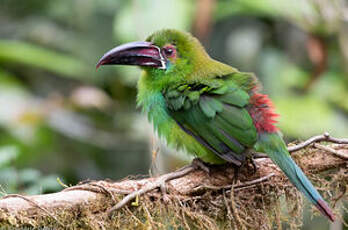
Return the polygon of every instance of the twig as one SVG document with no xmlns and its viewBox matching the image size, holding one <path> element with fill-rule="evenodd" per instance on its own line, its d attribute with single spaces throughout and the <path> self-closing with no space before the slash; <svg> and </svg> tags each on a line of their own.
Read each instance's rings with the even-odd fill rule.
<svg viewBox="0 0 348 230">
<path fill-rule="evenodd" d="M 152 217 L 146 206 L 146 205 L 147 204 L 143 205 L 143 209 L 146 214 L 149 221 L 152 227 L 153 226 L 155 225 L 153 224 L 154 222 Z"/>
<path fill-rule="evenodd" d="M 230 193 L 230 198 L 232 214 L 236 222 L 237 228 L 240 229 L 246 230 L 246 228 L 244 224 L 242 222 L 240 217 L 238 213 L 238 210 L 235 203 L 234 190 L 234 186 L 232 186 Z"/>
<path fill-rule="evenodd" d="M 270 173 L 269 175 L 263 177 L 250 181 L 245 182 L 241 184 L 235 186 L 235 188 L 240 188 L 256 184 L 260 183 L 267 180 L 271 177 L 275 175 L 274 173 Z"/>
<path fill-rule="evenodd" d="M 344 154 L 339 152 L 334 149 L 327 146 L 324 146 L 317 143 L 314 143 L 314 147 L 320 149 L 331 153 L 337 156 L 342 159 L 347 160 L 348 160 L 348 154 Z"/>
<path fill-rule="evenodd" d="M 101 189 L 105 194 L 109 195 L 112 200 L 114 203 L 115 205 L 117 202 L 114 195 L 110 190 L 111 189 L 108 189 L 105 187 L 96 183 L 92 183 L 94 182 L 90 183 L 89 185 L 97 187 Z"/>
<path fill-rule="evenodd" d="M 78 185 L 70 187 L 67 188 L 62 191 L 64 192 L 76 190 L 80 190 L 89 191 L 97 193 L 101 193 L 100 189 L 98 189 L 101 185 L 94 184 L 88 183 L 89 184 Z M 131 190 L 120 189 L 114 188 L 110 188 L 106 189 L 110 192 L 112 192 L 118 194 L 122 194 L 126 195 L 132 192 Z M 101 190 L 105 192 L 104 188 L 103 190 L 102 188 Z"/>
<path fill-rule="evenodd" d="M 305 141 L 301 143 L 287 148 L 290 153 L 298 151 L 312 144 L 313 143 L 318 142 L 325 141 L 338 144 L 348 144 L 348 139 L 346 138 L 339 138 L 331 137 L 329 133 L 327 132 L 326 132 L 322 135 L 320 135 L 312 137 Z M 253 152 L 253 155 L 254 159 L 263 158 L 268 158 L 268 156 L 266 154 L 257 152 Z M 338 153 L 337 151 L 333 152 L 333 151 L 326 150 L 340 157 L 342 157 L 342 154 Z M 343 157 L 347 157 L 345 156 L 343 155 Z"/>
<path fill-rule="evenodd" d="M 227 200 L 225 191 L 223 189 L 223 197 L 225 205 L 227 209 L 227 215 L 230 219 L 231 220 L 231 224 L 233 223 L 232 221 L 233 217 L 232 213 L 231 208 Z"/>
<path fill-rule="evenodd" d="M 331 137 L 329 133 L 327 132 L 326 132 L 322 135 L 320 135 L 312 137 L 305 141 L 299 144 L 294 146 L 288 147 L 288 151 L 290 152 L 294 152 L 304 148 L 305 147 L 311 144 L 316 142 L 325 141 L 334 143 L 339 144 L 348 144 L 348 139 L 346 138 L 341 138 L 343 139 Z"/>
<path fill-rule="evenodd" d="M 141 189 L 133 192 L 124 197 L 120 202 L 109 210 L 107 212 L 109 217 L 111 217 L 113 212 L 123 207 L 129 202 L 138 196 L 139 196 L 159 187 L 168 181 L 176 178 L 185 176 L 196 169 L 192 166 L 190 165 L 182 168 L 174 172 L 163 175 L 155 179 L 155 181 L 151 182 L 146 185 Z"/>
</svg>

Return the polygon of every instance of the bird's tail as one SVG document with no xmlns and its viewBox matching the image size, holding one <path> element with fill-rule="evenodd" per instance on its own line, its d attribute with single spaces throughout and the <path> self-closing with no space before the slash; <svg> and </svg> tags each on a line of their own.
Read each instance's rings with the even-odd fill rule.
<svg viewBox="0 0 348 230">
<path fill-rule="evenodd" d="M 282 138 L 280 137 L 278 133 L 263 133 L 259 135 L 259 139 L 255 147 L 257 151 L 261 151 L 266 153 L 271 159 L 285 174 L 296 188 L 304 194 L 318 209 L 323 215 L 327 217 L 332 221 L 334 221 L 334 215 L 332 211 L 315 188 L 302 171 L 296 164 L 291 157 Z"/>
</svg>

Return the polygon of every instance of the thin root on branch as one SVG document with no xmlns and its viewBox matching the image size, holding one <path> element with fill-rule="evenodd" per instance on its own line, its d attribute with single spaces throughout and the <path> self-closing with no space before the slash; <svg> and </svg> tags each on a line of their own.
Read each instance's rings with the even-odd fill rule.
<svg viewBox="0 0 348 230">
<path fill-rule="evenodd" d="M 126 196 L 118 203 L 113 207 L 107 211 L 109 217 L 111 217 L 114 211 L 115 211 L 123 207 L 138 196 L 142 195 L 146 193 L 164 185 L 167 181 L 172 180 L 176 178 L 185 176 L 196 169 L 192 166 L 190 165 L 182 168 L 176 171 L 171 173 L 165 174 L 156 178 L 152 182 L 148 183 L 142 188 L 131 193 Z"/>
</svg>

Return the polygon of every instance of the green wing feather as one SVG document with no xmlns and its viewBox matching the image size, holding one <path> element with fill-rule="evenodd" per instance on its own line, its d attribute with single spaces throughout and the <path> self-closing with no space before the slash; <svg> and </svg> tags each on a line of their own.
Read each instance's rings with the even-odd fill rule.
<svg viewBox="0 0 348 230">
<path fill-rule="evenodd" d="M 239 165 L 246 159 L 243 153 L 246 149 L 253 146 L 257 139 L 257 133 L 251 117 L 246 108 L 249 102 L 249 94 L 232 80 L 227 77 L 221 78 L 209 82 L 177 85 L 163 91 L 163 95 L 166 100 L 168 112 L 171 116 L 184 131 L 192 136 L 199 142 L 214 153 L 225 160 Z"/>
</svg>

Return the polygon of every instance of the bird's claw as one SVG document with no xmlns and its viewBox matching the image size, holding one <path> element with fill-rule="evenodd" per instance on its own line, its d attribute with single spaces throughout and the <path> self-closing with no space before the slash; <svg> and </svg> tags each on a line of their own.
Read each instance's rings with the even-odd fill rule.
<svg viewBox="0 0 348 230">
<path fill-rule="evenodd" d="M 251 158 L 250 159 L 253 169 L 253 174 L 255 174 L 257 172 L 258 168 L 258 167 L 253 157 Z"/>
<path fill-rule="evenodd" d="M 194 168 L 203 170 L 204 171 L 209 174 L 210 174 L 210 169 L 207 165 L 207 164 L 202 161 L 202 160 L 198 158 L 194 158 L 192 162 L 191 163 L 191 164 Z"/>
</svg>

